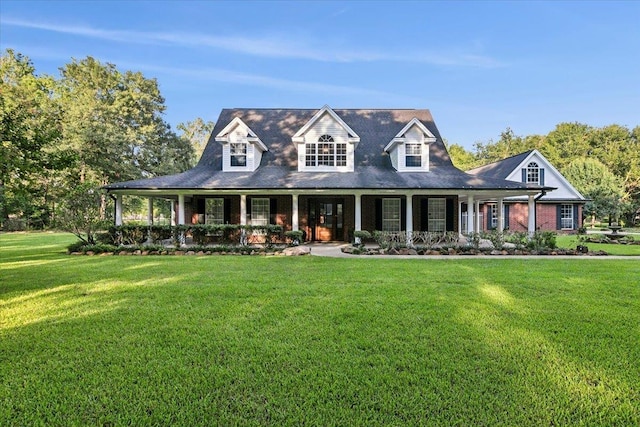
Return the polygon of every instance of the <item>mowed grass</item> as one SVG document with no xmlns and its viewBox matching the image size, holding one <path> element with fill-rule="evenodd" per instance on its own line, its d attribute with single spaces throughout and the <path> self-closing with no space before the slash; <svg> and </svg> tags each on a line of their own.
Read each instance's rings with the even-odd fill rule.
<svg viewBox="0 0 640 427">
<path fill-rule="evenodd" d="M 627 426 L 640 424 L 640 264 L 637 260 L 577 259 L 377 259 L 373 257 L 347 259 L 240 256 L 181 257 L 109 257 L 67 256 L 63 249 L 73 236 L 42 234 L 0 234 L 0 425 L 427 425 L 578 425 Z"/>
<path fill-rule="evenodd" d="M 610 255 L 636 256 L 640 256 L 640 245 L 630 245 L 610 243 L 594 243 L 590 242 L 584 243 L 579 241 L 579 235 L 559 235 L 557 238 L 557 246 L 563 248 L 575 249 L 577 245 L 586 245 L 590 251 L 604 251 Z M 636 241 L 640 240 L 640 235 L 636 234 L 632 234 L 632 235 Z"/>
</svg>

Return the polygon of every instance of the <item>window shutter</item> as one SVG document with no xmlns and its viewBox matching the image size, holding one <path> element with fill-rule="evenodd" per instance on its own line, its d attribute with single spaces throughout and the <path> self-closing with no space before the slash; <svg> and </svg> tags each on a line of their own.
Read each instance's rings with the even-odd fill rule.
<svg viewBox="0 0 640 427">
<path fill-rule="evenodd" d="M 376 200 L 375 198 L 375 229 L 381 231 L 382 229 L 382 200 L 381 198 L 377 198 Z"/>
<path fill-rule="evenodd" d="M 542 168 L 539 169 L 540 185 L 543 186 L 545 185 L 545 170 Z"/>
<path fill-rule="evenodd" d="M 198 199 L 197 200 L 197 214 L 205 214 L 205 209 L 206 211 L 205 204 L 205 200 L 204 198 L 200 198 Z"/>
<path fill-rule="evenodd" d="M 249 197 L 247 197 L 246 203 L 246 207 L 247 223 L 250 224 L 251 224 L 251 217 L 252 207 L 251 200 L 253 200 Z"/>
<path fill-rule="evenodd" d="M 487 216 L 486 219 L 486 228 L 487 230 L 491 230 L 492 226 L 492 217 L 493 219 L 492 212 L 492 206 L 487 204 L 486 205 Z"/>
<path fill-rule="evenodd" d="M 421 231 L 428 231 L 428 198 L 422 198 L 420 201 L 420 206 L 421 214 L 420 212 L 421 220 Z"/>
<path fill-rule="evenodd" d="M 561 230 L 562 228 L 561 222 L 562 214 L 562 206 L 563 205 L 560 204 L 556 205 L 556 215 L 557 223 L 556 228 L 557 230 Z"/>
<path fill-rule="evenodd" d="M 277 207 L 277 198 L 271 198 L 270 201 L 270 224 L 274 225 L 277 224 L 277 212 L 278 214 Z"/>
<path fill-rule="evenodd" d="M 573 216 L 573 229 L 576 229 L 580 227 L 579 216 L 579 206 L 575 204 L 573 206 L 572 204 Z"/>
<path fill-rule="evenodd" d="M 527 182 L 527 172 L 526 168 L 522 168 L 522 182 L 525 183 Z"/>
<path fill-rule="evenodd" d="M 224 223 L 228 225 L 231 221 L 231 201 L 232 200 L 224 198 L 226 199 L 223 199 L 224 213 Z"/>
<path fill-rule="evenodd" d="M 407 198 L 403 197 L 401 199 L 401 213 L 400 211 L 401 219 L 401 230 L 406 230 L 406 214 L 407 210 L 406 199 Z"/>
<path fill-rule="evenodd" d="M 445 213 L 446 217 L 446 231 L 454 231 L 454 199 L 450 198 L 446 198 L 446 209 Z"/>
<path fill-rule="evenodd" d="M 509 229 L 509 210 L 510 206 L 508 205 L 504 205 L 504 229 L 507 230 Z"/>
</svg>

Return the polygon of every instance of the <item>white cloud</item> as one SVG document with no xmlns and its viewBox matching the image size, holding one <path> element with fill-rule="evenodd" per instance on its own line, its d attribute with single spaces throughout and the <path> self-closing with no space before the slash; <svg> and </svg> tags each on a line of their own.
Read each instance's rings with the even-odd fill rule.
<svg viewBox="0 0 640 427">
<path fill-rule="evenodd" d="M 120 30 L 109 30 L 77 25 L 62 25 L 1 17 L 0 24 L 40 30 L 117 42 L 145 44 L 171 45 L 187 47 L 205 47 L 233 52 L 246 55 L 274 58 L 286 58 L 340 63 L 385 61 L 390 62 L 410 62 L 446 66 L 489 68 L 504 66 L 502 62 L 488 56 L 456 50 L 450 50 L 446 53 L 434 51 L 409 51 L 392 53 L 357 49 L 342 49 L 329 47 L 324 39 L 315 44 L 300 37 L 267 36 L 251 38 L 240 36 L 219 36 L 196 33 L 172 32 L 151 32 Z M 479 51 L 476 46 L 472 51 Z"/>
</svg>

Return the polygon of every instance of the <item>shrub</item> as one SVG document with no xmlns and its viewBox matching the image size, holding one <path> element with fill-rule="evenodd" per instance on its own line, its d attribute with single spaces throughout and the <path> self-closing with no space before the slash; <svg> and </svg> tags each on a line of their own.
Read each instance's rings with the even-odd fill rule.
<svg viewBox="0 0 640 427">
<path fill-rule="evenodd" d="M 288 239 L 289 243 L 290 244 L 295 246 L 299 244 L 299 243 L 303 241 L 303 231 L 299 230 L 289 230 L 284 233 L 285 237 Z"/>
</svg>

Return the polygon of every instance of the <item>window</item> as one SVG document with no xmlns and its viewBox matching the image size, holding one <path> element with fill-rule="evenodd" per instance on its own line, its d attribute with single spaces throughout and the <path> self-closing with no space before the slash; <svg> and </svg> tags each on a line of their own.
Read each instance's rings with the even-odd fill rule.
<svg viewBox="0 0 640 427">
<path fill-rule="evenodd" d="M 573 205 L 569 204 L 562 204 L 561 207 L 561 229 L 574 229 L 573 218 Z"/>
<path fill-rule="evenodd" d="M 231 166 L 242 167 L 246 166 L 247 150 L 247 143 L 243 142 L 236 142 L 234 143 L 230 143 L 230 162 Z"/>
<path fill-rule="evenodd" d="M 205 224 L 224 224 L 224 198 L 207 198 L 205 205 Z"/>
<path fill-rule="evenodd" d="M 387 198 L 382 200 L 382 231 L 393 232 L 397 232 L 401 230 L 401 202 L 399 198 Z"/>
<path fill-rule="evenodd" d="M 442 232 L 446 231 L 446 199 L 442 198 L 430 198 L 428 201 L 428 231 L 433 232 Z"/>
<path fill-rule="evenodd" d="M 491 222 L 490 227 L 493 229 L 497 229 L 498 220 L 497 215 L 498 217 L 497 209 L 497 205 L 495 204 L 491 204 L 493 205 L 489 205 L 490 209 L 491 218 Z"/>
<path fill-rule="evenodd" d="M 422 147 L 420 143 L 406 143 L 405 146 L 405 167 L 422 167 Z"/>
<path fill-rule="evenodd" d="M 540 169 L 537 163 L 535 162 L 531 162 L 527 165 L 526 172 L 526 183 L 535 184 L 540 184 Z"/>
<path fill-rule="evenodd" d="M 306 146 L 305 165 L 309 167 L 325 166 L 332 167 L 343 167 L 347 165 L 347 147 L 346 143 L 336 143 L 331 135 L 321 135 L 317 143 L 307 143 Z"/>
<path fill-rule="evenodd" d="M 251 225 L 268 225 L 270 216 L 270 199 L 266 198 L 252 198 L 251 201 Z"/>
</svg>

